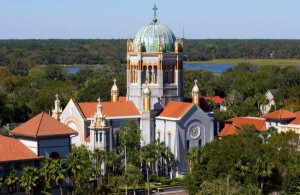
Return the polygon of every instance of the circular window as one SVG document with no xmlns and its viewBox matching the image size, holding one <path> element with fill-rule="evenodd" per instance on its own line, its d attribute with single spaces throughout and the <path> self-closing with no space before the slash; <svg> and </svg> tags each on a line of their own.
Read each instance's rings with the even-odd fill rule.
<svg viewBox="0 0 300 195">
<path fill-rule="evenodd" d="M 201 132 L 199 127 L 197 126 L 192 126 L 190 129 L 189 133 L 192 139 L 196 139 L 200 137 Z"/>
</svg>

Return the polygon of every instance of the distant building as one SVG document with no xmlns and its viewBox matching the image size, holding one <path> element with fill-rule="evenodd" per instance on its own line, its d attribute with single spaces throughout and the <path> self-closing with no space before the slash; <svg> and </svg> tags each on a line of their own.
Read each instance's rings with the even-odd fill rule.
<svg viewBox="0 0 300 195">
<path fill-rule="evenodd" d="M 216 107 L 216 110 L 220 111 L 224 111 L 224 113 L 227 109 L 227 107 L 223 105 L 222 104 L 225 99 L 220 97 L 221 96 L 204 96 L 204 99 L 207 100 L 213 101 Z"/>
<path fill-rule="evenodd" d="M 271 110 L 272 106 L 275 106 L 275 94 L 279 91 L 276 89 L 272 89 L 268 90 L 265 94 L 266 102 L 267 100 L 266 104 L 264 104 L 260 105 L 260 110 L 262 114 L 266 114 L 267 113 Z"/>
<path fill-rule="evenodd" d="M 266 119 L 266 127 L 268 128 L 273 127 L 277 129 L 277 132 L 279 129 L 279 125 L 286 125 L 293 121 L 297 116 L 298 115 L 290 111 L 281 109 L 276 111 L 262 115 L 261 117 Z"/>
<path fill-rule="evenodd" d="M 244 125 L 253 125 L 257 131 L 258 132 L 267 132 L 266 121 L 264 118 L 256 117 L 235 117 L 224 121 L 224 126 L 222 130 L 220 131 L 219 136 L 219 137 L 223 137 L 229 135 L 235 134 L 239 132 L 237 131 L 243 128 L 241 127 Z"/>
</svg>

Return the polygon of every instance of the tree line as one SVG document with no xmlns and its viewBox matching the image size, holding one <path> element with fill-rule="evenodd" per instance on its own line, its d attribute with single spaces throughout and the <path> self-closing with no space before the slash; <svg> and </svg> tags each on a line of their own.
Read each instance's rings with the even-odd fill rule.
<svg viewBox="0 0 300 195">
<path fill-rule="evenodd" d="M 72 65 L 73 64 L 106 64 L 113 60 L 120 62 L 126 62 L 126 39 L 65 39 L 50 39 L 48 40 L 0 40 L 0 65 L 5 66 L 16 63 L 24 63 L 32 65 L 38 65 L 43 64 L 47 65 L 60 64 Z M 205 61 L 215 59 L 267 59 L 271 58 L 278 59 L 300 59 L 300 40 L 279 40 L 257 39 L 242 40 L 236 39 L 207 39 L 203 40 L 187 39 L 184 42 L 184 60 L 191 61 Z"/>
<path fill-rule="evenodd" d="M 80 102 L 95 101 L 99 96 L 104 101 L 110 101 L 110 90 L 113 83 L 113 78 L 117 78 L 117 83 L 121 96 L 126 96 L 126 76 L 125 65 L 120 62 L 103 67 L 99 70 L 82 69 L 74 74 L 67 74 L 65 69 L 61 66 L 49 66 L 43 67 L 35 66 L 30 68 L 18 66 L 9 66 L 5 68 L 0 68 L 0 126 L 10 123 L 21 123 L 43 111 L 48 113 L 54 105 L 55 94 L 59 93 L 63 108 L 71 98 Z M 201 96 L 212 96 L 217 95 L 225 98 L 224 105 L 228 107 L 226 112 L 215 111 L 219 120 L 222 121 L 235 116 L 257 116 L 261 115 L 259 107 L 267 103 L 264 94 L 270 89 L 277 89 L 278 91 L 275 96 L 276 105 L 271 110 L 283 108 L 293 111 L 300 111 L 300 70 L 295 67 L 263 66 L 254 65 L 246 63 L 242 63 L 223 73 L 217 75 L 212 72 L 204 70 L 188 70 L 183 73 L 183 80 L 184 96 L 187 98 L 191 97 L 191 90 L 194 84 L 194 79 L 197 79 L 200 90 Z M 214 110 L 214 103 L 208 101 Z"/>
</svg>

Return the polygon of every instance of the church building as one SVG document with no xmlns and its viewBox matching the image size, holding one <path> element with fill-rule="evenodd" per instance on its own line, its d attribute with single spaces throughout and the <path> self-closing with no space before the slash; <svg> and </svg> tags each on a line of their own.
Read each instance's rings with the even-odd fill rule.
<svg viewBox="0 0 300 195">
<path fill-rule="evenodd" d="M 186 154 L 189 149 L 193 147 L 200 147 L 213 140 L 216 132 L 216 120 L 214 116 L 211 112 L 206 112 L 201 108 L 199 90 L 196 79 L 192 92 L 192 102 L 184 102 L 183 85 L 183 39 L 177 38 L 172 31 L 166 26 L 158 22 L 156 15 L 157 6 L 154 6 L 154 18 L 150 23 L 140 29 L 133 39 L 128 38 L 127 45 L 127 93 L 126 97 L 120 97 L 118 87 L 115 79 L 111 91 L 111 102 L 101 102 L 100 98 L 95 102 L 77 102 L 71 99 L 62 111 L 57 110 L 60 121 L 78 132 L 78 136 L 72 137 L 72 144 L 79 145 L 86 145 L 89 149 L 100 148 L 104 150 L 109 150 L 116 147 L 120 128 L 129 120 L 134 121 L 140 128 L 142 137 L 141 146 L 146 145 L 156 140 L 164 141 L 171 150 L 174 155 L 174 168 L 173 173 L 175 177 L 189 172 L 189 167 L 185 160 Z M 94 94 L 98 97 L 102 94 Z"/>
</svg>

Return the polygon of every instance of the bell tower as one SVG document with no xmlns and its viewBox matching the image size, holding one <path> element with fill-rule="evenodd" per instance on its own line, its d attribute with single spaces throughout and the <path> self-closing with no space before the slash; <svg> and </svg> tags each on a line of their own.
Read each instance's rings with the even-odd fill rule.
<svg viewBox="0 0 300 195">
<path fill-rule="evenodd" d="M 147 85 L 151 91 L 150 106 L 151 115 L 157 115 L 169 101 L 183 101 L 183 83 L 182 62 L 183 40 L 175 37 L 174 33 L 166 26 L 158 22 L 156 15 L 157 8 L 155 4 L 153 8 L 154 14 L 153 20 L 147 25 L 141 28 L 137 33 L 134 39 L 129 38 L 127 42 L 127 100 L 133 101 L 140 112 L 143 112 L 143 92 Z"/>
</svg>

